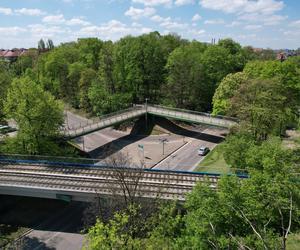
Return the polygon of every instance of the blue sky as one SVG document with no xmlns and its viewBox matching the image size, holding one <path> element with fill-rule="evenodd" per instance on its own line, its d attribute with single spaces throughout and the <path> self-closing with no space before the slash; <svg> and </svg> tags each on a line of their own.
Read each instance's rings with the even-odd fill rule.
<svg viewBox="0 0 300 250">
<path fill-rule="evenodd" d="M 217 39 L 230 37 L 244 45 L 251 45 L 255 47 L 270 48 L 300 48 L 300 0 L 294 0 L 169 0 L 0 0 L 0 48 L 27 47 L 36 47 L 39 38 L 52 39 L 56 45 L 62 42 L 73 41 L 80 37 L 98 37 L 104 40 L 116 40 L 128 34 L 138 35 L 152 31 L 158 31 L 162 34 L 174 32 L 185 38 L 208 42 L 213 38 Z"/>
</svg>

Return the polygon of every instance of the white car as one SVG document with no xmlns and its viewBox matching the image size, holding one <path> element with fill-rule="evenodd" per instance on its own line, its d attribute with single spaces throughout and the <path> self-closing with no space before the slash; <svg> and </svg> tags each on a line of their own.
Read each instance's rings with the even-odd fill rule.
<svg viewBox="0 0 300 250">
<path fill-rule="evenodd" d="M 198 155 L 205 156 L 210 150 L 208 147 L 202 146 L 201 146 L 198 151 Z"/>
</svg>

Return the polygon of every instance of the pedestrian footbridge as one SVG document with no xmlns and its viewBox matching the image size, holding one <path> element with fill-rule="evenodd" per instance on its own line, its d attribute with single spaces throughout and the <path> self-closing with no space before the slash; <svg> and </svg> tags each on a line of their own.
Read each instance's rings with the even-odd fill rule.
<svg viewBox="0 0 300 250">
<path fill-rule="evenodd" d="M 115 125 L 119 124 L 125 121 L 144 116 L 148 114 L 168 118 L 195 123 L 212 125 L 222 127 L 229 128 L 237 124 L 238 120 L 234 118 L 222 116 L 216 116 L 206 113 L 174 108 L 167 107 L 155 105 L 135 105 L 131 108 L 127 109 L 114 113 L 106 115 L 101 117 L 96 120 L 90 120 L 83 124 L 79 127 L 71 129 L 65 128 L 62 132 L 66 139 L 72 139 L 81 136 Z"/>
</svg>

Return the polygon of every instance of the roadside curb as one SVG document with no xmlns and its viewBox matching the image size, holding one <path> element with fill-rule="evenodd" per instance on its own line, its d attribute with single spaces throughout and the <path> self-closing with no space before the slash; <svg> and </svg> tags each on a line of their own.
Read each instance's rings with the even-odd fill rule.
<svg viewBox="0 0 300 250">
<path fill-rule="evenodd" d="M 175 152 L 179 150 L 183 147 L 188 143 L 190 143 L 185 141 L 184 144 L 177 148 L 172 151 L 168 154 L 162 159 L 152 166 L 150 169 L 153 169 L 155 167 L 171 155 Z"/>
</svg>

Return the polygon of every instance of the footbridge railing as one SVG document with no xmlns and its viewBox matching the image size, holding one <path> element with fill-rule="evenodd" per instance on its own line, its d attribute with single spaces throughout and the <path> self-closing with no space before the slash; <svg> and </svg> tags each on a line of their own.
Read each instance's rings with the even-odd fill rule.
<svg viewBox="0 0 300 250">
<path fill-rule="evenodd" d="M 81 126 L 74 129 L 64 128 L 63 132 L 65 139 L 70 139 L 85 135 L 108 127 L 121 123 L 125 121 L 145 115 L 146 113 L 158 116 L 196 123 L 201 123 L 216 126 L 224 127 L 229 128 L 237 124 L 238 120 L 234 118 L 230 117 L 222 116 L 215 116 L 208 113 L 187 110 L 167 107 L 156 105 L 135 105 L 131 108 L 127 109 L 114 113 L 102 116 L 96 121 L 91 120 L 87 120 L 86 124 L 81 124 Z"/>
<path fill-rule="evenodd" d="M 65 138 L 70 139 L 85 135 L 105 128 L 124 122 L 124 121 L 139 117 L 145 114 L 146 112 L 145 108 L 142 106 L 134 106 L 134 107 L 116 112 L 111 114 L 100 116 L 99 120 L 93 121 L 95 120 L 87 121 L 86 124 L 81 124 L 81 126 L 74 129 L 72 129 L 64 128 L 63 133 Z"/>
<path fill-rule="evenodd" d="M 224 116 L 218 116 L 212 115 L 208 113 L 193 111 L 175 108 L 166 107 L 157 105 L 149 105 L 147 108 L 147 112 L 150 114 L 181 120 L 182 120 L 195 123 L 202 123 L 216 126 L 225 127 L 231 127 L 237 124 L 238 123 L 238 119 L 230 117 Z"/>
</svg>

